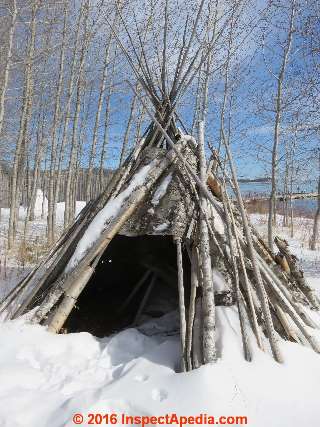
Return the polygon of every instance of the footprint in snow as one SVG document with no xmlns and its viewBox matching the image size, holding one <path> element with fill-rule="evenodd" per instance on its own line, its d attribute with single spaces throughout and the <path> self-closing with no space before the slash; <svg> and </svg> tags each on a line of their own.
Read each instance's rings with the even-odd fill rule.
<svg viewBox="0 0 320 427">
<path fill-rule="evenodd" d="M 152 396 L 153 400 L 161 402 L 161 401 L 165 400 L 168 396 L 168 394 L 166 390 L 160 389 L 153 389 L 152 392 Z"/>
<path fill-rule="evenodd" d="M 136 375 L 134 378 L 135 381 L 140 382 L 144 382 L 148 380 L 149 378 L 149 376 L 147 375 L 143 375 L 143 374 L 141 375 Z"/>
</svg>

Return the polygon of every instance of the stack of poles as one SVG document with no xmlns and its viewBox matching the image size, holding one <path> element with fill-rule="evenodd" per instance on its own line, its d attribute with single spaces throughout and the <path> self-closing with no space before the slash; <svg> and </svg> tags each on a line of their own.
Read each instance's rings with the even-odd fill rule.
<svg viewBox="0 0 320 427">
<path fill-rule="evenodd" d="M 231 181 L 239 205 L 236 210 L 228 195 L 225 182 L 227 177 L 224 167 L 220 166 L 224 181 L 221 185 L 221 194 L 217 198 L 207 189 L 207 166 L 205 160 L 203 122 L 199 124 L 198 158 L 199 162 L 199 177 L 185 159 L 175 148 L 175 144 L 150 111 L 146 108 L 169 145 L 177 154 L 177 168 L 185 169 L 190 179 L 191 187 L 196 190 L 199 213 L 199 228 L 192 244 L 197 247 L 189 249 L 191 264 L 191 294 L 188 317 L 186 312 L 182 279 L 183 275 L 178 273 L 178 283 L 180 308 L 181 348 L 181 370 L 189 370 L 201 364 L 215 362 L 217 358 L 216 342 L 214 290 L 215 284 L 212 275 L 212 261 L 210 251 L 210 242 L 221 256 L 226 268 L 231 275 L 237 305 L 245 360 L 251 361 L 253 356 L 249 329 L 251 328 L 260 349 L 266 352 L 266 344 L 269 344 L 274 359 L 278 362 L 284 362 L 280 348 L 279 337 L 309 345 L 320 354 L 320 345 L 309 331 L 309 327 L 318 327 L 310 317 L 302 304 L 296 302 L 289 289 L 293 278 L 285 275 L 274 261 L 273 255 L 257 236 L 249 222 L 242 198 L 230 149 L 226 145 L 226 150 L 232 176 Z M 210 205 L 222 213 L 226 226 L 227 232 L 225 236 L 219 235 L 210 221 L 208 210 Z M 197 313 L 199 306 L 196 301 L 197 287 L 201 287 L 201 313 Z M 181 241 L 177 239 L 178 272 L 180 263 Z M 201 348 L 194 351 L 194 342 L 201 342 Z M 199 320 L 201 324 L 201 339 L 197 337 Z"/>
</svg>

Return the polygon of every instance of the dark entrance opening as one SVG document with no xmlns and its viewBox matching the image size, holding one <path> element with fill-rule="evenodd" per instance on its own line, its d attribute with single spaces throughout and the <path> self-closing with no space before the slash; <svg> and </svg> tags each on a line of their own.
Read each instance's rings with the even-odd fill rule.
<svg viewBox="0 0 320 427">
<path fill-rule="evenodd" d="M 147 236 L 129 237 L 117 235 L 111 242 L 101 258 L 95 272 L 79 298 L 76 305 L 66 322 L 65 327 L 68 332 L 74 332 L 87 331 L 98 337 L 106 336 L 125 328 L 137 324 L 142 321 L 145 316 L 152 317 L 159 317 L 168 312 L 178 308 L 178 295 L 176 257 L 176 246 L 171 236 Z M 183 251 L 185 298 L 187 302 L 190 286 L 190 264 L 187 253 Z M 132 295 L 134 289 L 136 294 Z"/>
</svg>

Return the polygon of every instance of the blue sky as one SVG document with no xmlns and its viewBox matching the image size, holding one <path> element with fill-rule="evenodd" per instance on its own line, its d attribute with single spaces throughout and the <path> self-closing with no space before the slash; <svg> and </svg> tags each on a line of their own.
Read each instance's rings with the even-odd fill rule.
<svg viewBox="0 0 320 427">
<path fill-rule="evenodd" d="M 251 177 L 270 176 L 270 151 L 272 146 L 274 114 L 271 110 L 273 105 L 276 82 L 269 71 L 276 73 L 279 68 L 279 54 L 285 33 L 287 9 L 265 9 L 267 1 L 261 0 L 247 0 L 241 16 L 237 21 L 235 43 L 241 43 L 232 58 L 230 69 L 230 83 L 232 87 L 231 126 L 231 142 L 238 169 L 239 176 Z M 107 152 L 106 167 L 113 168 L 118 165 L 120 149 L 129 113 L 132 94 L 124 80 L 128 78 L 132 80 L 132 72 L 123 57 L 117 64 L 113 84 L 115 88 L 110 107 L 110 125 L 108 129 L 109 145 Z M 87 116 L 86 128 L 83 133 L 85 142 L 82 163 L 83 167 L 87 165 L 94 124 L 103 59 L 103 47 L 108 36 L 107 26 L 102 17 L 96 24 L 95 45 L 88 57 L 86 66 L 87 86 L 82 117 Z M 284 94 L 286 99 L 294 98 L 302 87 L 301 83 L 308 80 L 310 65 L 305 58 L 305 39 L 297 32 L 294 36 L 292 51 L 293 55 L 289 63 Z M 224 76 L 221 67 L 211 76 L 209 91 L 209 111 L 207 119 L 206 138 L 216 147 L 219 142 L 220 112 L 223 96 Z M 319 122 L 319 117 L 308 113 L 310 100 L 304 97 L 302 101 L 298 99 L 286 108 L 282 117 L 282 132 L 279 156 L 283 156 L 286 142 L 290 143 L 293 137 L 293 125 L 297 122 L 312 124 Z M 316 171 L 311 154 L 312 149 L 319 145 L 318 135 L 304 132 L 299 130 L 297 141 L 297 158 L 305 158 L 300 167 L 302 179 L 316 177 Z M 9 92 L 11 105 L 7 119 L 7 128 L 13 141 L 15 137 L 16 115 L 20 107 L 18 93 L 22 85 L 21 74 L 18 67 Z M 190 128 L 192 120 L 196 88 L 196 80 L 179 104 L 178 110 L 186 126 Z M 97 156 L 97 165 L 104 136 L 104 122 L 107 94 L 106 90 L 100 121 Z M 224 62 L 226 51 L 225 41 L 215 49 L 213 61 L 215 67 L 219 68 Z M 40 77 L 48 86 L 47 98 L 53 99 L 55 87 L 48 77 L 48 71 L 43 72 L 40 65 L 36 70 Z M 183 2 L 179 0 L 180 5 L 179 14 L 172 23 L 174 29 L 178 31 L 180 23 L 188 13 L 188 7 L 182 8 Z M 309 14 L 308 4 L 304 4 L 304 8 L 299 11 L 297 21 L 299 27 Z M 46 121 L 45 132 L 49 132 L 52 121 L 52 105 L 46 112 Z M 138 1 L 137 18 L 143 22 L 144 13 L 143 2 Z M 52 55 L 49 64 L 54 75 L 59 55 Z M 177 59 L 176 51 L 172 43 L 169 53 L 171 64 Z M 130 143 L 133 144 L 137 120 L 137 113 L 130 133 Z M 68 63 L 70 59 L 73 41 L 71 35 L 68 43 Z M 72 36 L 76 20 L 71 18 L 69 31 Z M 39 45 L 43 44 L 45 39 L 43 31 L 39 36 Z M 155 51 L 149 49 L 150 61 L 155 59 Z M 145 115 L 143 127 L 149 125 L 149 119 Z M 291 0 L 280 0 L 281 4 L 287 6 Z M 148 47 L 156 40 L 151 37 L 148 41 Z M 19 49 L 24 49 L 23 44 L 16 43 Z M 107 88 L 111 83 L 111 78 L 109 73 Z M 90 87 L 92 87 L 91 103 L 89 99 Z M 263 53 L 262 46 L 263 34 L 265 48 Z M 40 84 L 36 84 L 36 92 L 39 92 Z M 226 122 L 230 112 L 227 107 Z M 172 0 L 171 5 L 176 7 L 176 2 Z M 13 152 L 4 153 L 9 157 Z M 36 128 L 32 138 L 36 137 Z"/>
</svg>

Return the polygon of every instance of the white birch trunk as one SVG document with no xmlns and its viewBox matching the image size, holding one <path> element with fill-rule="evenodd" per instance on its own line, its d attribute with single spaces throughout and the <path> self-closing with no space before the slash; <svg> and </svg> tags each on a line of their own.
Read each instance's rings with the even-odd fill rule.
<svg viewBox="0 0 320 427">
<path fill-rule="evenodd" d="M 5 64 L 4 72 L 3 81 L 0 94 L 0 135 L 1 135 L 3 128 L 5 109 L 5 101 L 6 93 L 9 81 L 10 70 L 12 65 L 12 60 L 13 42 L 16 23 L 18 11 L 17 4 L 16 0 L 12 0 L 12 16 L 11 21 L 8 38 L 8 46 Z"/>
<path fill-rule="evenodd" d="M 66 36 L 68 9 L 67 2 L 64 8 L 64 23 L 62 39 L 62 44 L 60 54 L 60 58 L 59 73 L 56 93 L 54 113 L 51 134 L 51 145 L 50 168 L 48 188 L 48 215 L 47 220 L 48 246 L 51 246 L 55 240 L 55 215 L 54 217 L 55 205 L 54 188 L 56 176 L 55 170 L 57 161 L 57 132 L 58 122 L 60 118 L 60 104 L 63 85 L 63 81 L 65 58 Z"/>
<path fill-rule="evenodd" d="M 316 245 L 319 238 L 320 218 L 320 149 L 319 151 L 319 168 L 318 187 L 317 206 L 316 214 L 315 214 L 313 227 L 313 231 L 310 244 L 310 249 L 312 250 L 316 250 Z"/>
<path fill-rule="evenodd" d="M 31 116 L 33 89 L 33 61 L 35 48 L 36 28 L 36 16 L 39 5 L 39 1 L 37 0 L 33 2 L 30 30 L 30 38 L 27 56 L 25 74 L 25 81 L 23 99 L 22 112 L 20 122 L 20 126 L 18 138 L 16 145 L 12 174 L 10 197 L 10 212 L 8 234 L 8 249 L 12 248 L 15 236 L 15 230 L 17 219 L 17 211 L 19 207 L 19 199 L 18 195 L 19 183 L 19 175 L 21 178 L 21 160 L 23 155 L 23 151 L 29 129 L 29 125 Z"/>
<path fill-rule="evenodd" d="M 105 95 L 106 81 L 108 73 L 108 66 L 110 49 L 112 38 L 110 35 L 105 51 L 105 55 L 103 72 L 100 87 L 97 109 L 96 113 L 95 122 L 91 147 L 89 158 L 89 163 L 85 194 L 85 200 L 88 202 L 92 197 L 92 189 L 91 187 L 92 173 L 96 152 L 96 148 L 98 136 L 98 131 L 104 95 Z"/>
<path fill-rule="evenodd" d="M 70 156 L 68 166 L 66 182 L 65 193 L 64 228 L 67 228 L 73 220 L 72 197 L 72 183 L 74 175 L 78 144 L 77 138 L 79 118 L 81 107 L 81 97 L 83 89 L 83 75 L 86 56 L 88 50 L 89 38 L 88 24 L 89 12 L 89 1 L 86 1 L 84 8 L 84 38 L 81 50 L 78 68 L 77 71 L 77 81 L 76 100 L 72 131 L 71 148 Z"/>
<path fill-rule="evenodd" d="M 277 77 L 277 87 L 275 111 L 276 111 L 274 127 L 274 138 L 272 152 L 271 175 L 271 191 L 269 201 L 268 226 L 268 244 L 271 250 L 273 250 L 273 228 L 276 218 L 276 200 L 277 186 L 278 164 L 278 158 L 279 136 L 281 122 L 282 106 L 282 99 L 283 85 L 289 54 L 291 48 L 294 29 L 295 7 L 295 0 L 292 0 L 291 13 L 288 34 L 286 44 L 284 49 L 280 71 Z"/>
</svg>

